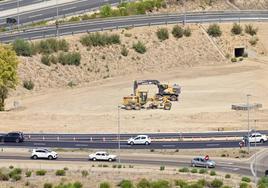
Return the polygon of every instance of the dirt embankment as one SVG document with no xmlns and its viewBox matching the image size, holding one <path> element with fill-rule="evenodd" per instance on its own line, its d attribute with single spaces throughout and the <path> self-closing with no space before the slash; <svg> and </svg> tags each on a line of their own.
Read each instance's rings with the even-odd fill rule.
<svg viewBox="0 0 268 188">
<path fill-rule="evenodd" d="M 231 4 L 232 3 L 242 10 L 244 9 L 245 10 L 266 10 L 268 7 L 268 1 L 266 0 L 230 0 Z"/>
</svg>

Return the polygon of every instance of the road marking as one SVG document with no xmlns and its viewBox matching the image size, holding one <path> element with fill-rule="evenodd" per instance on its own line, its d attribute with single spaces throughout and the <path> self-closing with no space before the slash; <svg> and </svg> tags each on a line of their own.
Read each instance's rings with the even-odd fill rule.
<svg viewBox="0 0 268 188">
<path fill-rule="evenodd" d="M 226 164 L 231 165 L 235 163 L 227 162 L 217 162 L 220 164 Z"/>
<path fill-rule="evenodd" d="M 84 147 L 89 145 L 87 144 L 76 144 L 74 145 L 80 147 L 78 146 L 82 147 L 80 146 Z"/>
<path fill-rule="evenodd" d="M 206 146 L 210 147 L 215 146 L 219 146 L 221 144 L 206 144 Z"/>
<path fill-rule="evenodd" d="M 30 16 L 27 18 L 32 18 L 44 15 L 42 14 L 38 14 L 36 15 Z"/>
<path fill-rule="evenodd" d="M 34 145 L 36 145 L 39 146 L 37 145 L 43 146 L 47 144 L 45 143 L 34 143 Z"/>
<path fill-rule="evenodd" d="M 240 170 L 240 168 L 236 167 L 237 168 L 227 167 L 223 167 L 221 168 L 226 169 L 236 171 Z"/>
<path fill-rule="evenodd" d="M 163 145 L 163 147 L 175 147 L 175 145 Z"/>
<path fill-rule="evenodd" d="M 74 7 L 73 7 L 62 9 L 62 11 L 65 11 L 77 8 L 75 5 Z"/>
</svg>

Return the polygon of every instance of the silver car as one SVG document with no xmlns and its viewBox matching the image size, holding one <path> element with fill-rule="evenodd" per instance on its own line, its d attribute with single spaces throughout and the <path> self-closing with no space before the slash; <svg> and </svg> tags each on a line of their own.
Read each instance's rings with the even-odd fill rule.
<svg viewBox="0 0 268 188">
<path fill-rule="evenodd" d="M 191 165 L 193 167 L 200 167 L 211 168 L 215 168 L 216 166 L 216 165 L 215 161 L 209 160 L 207 160 L 203 157 L 197 157 L 193 159 L 192 158 Z"/>
</svg>

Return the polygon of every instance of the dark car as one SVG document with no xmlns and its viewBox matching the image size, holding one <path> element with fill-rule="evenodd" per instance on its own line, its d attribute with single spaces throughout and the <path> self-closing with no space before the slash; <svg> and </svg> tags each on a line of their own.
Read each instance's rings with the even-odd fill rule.
<svg viewBox="0 0 268 188">
<path fill-rule="evenodd" d="M 15 143 L 23 142 L 24 140 L 24 136 L 22 132 L 11 132 L 5 135 L 0 136 L 1 143 L 2 142 L 17 142 Z"/>
<path fill-rule="evenodd" d="M 265 176 L 268 176 L 268 170 L 265 171 Z"/>
</svg>

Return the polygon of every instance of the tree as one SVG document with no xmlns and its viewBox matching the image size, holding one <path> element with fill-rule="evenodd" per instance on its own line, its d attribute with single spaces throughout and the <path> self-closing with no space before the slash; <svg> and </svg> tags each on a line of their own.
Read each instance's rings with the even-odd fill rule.
<svg viewBox="0 0 268 188">
<path fill-rule="evenodd" d="M 8 93 L 8 89 L 15 89 L 16 86 L 18 82 L 17 74 L 18 60 L 15 51 L 12 50 L 11 47 L 7 46 L 4 46 L 0 44 L 0 111 L 4 111 L 4 102 L 7 97 Z"/>
</svg>

